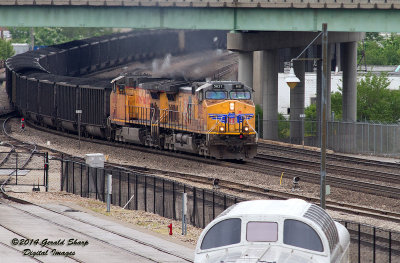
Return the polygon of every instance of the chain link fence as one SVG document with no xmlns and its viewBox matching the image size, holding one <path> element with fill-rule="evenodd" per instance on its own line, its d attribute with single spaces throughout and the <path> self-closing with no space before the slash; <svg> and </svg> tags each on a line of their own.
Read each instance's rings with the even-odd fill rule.
<svg viewBox="0 0 400 263">
<path fill-rule="evenodd" d="M 356 154 L 363 154 L 387 156 L 396 157 L 400 157 L 400 124 L 389 124 L 366 122 L 347 122 L 331 121 L 327 123 L 327 148 L 336 152 Z M 283 142 L 295 144 L 318 147 L 320 146 L 319 133 L 319 125 L 317 121 L 309 120 L 293 120 L 295 121 L 282 120 L 270 121 L 261 119 L 256 121 L 260 139 L 263 138 L 263 127 L 276 127 L 275 136 L 276 140 Z"/>
<path fill-rule="evenodd" d="M 79 195 L 83 197 L 92 198 L 105 202 L 106 198 L 106 174 L 112 174 L 112 193 L 111 204 L 133 210 L 141 210 L 154 213 L 170 219 L 182 220 L 182 193 L 187 193 L 187 222 L 194 226 L 203 228 L 228 207 L 238 202 L 245 201 L 245 199 L 221 193 L 217 190 L 212 190 L 195 187 L 171 180 L 155 176 L 130 172 L 120 169 L 111 169 L 91 168 L 85 164 L 67 160 L 62 160 L 62 173 L 61 190 Z M 385 230 L 366 225 L 345 221 L 340 221 L 349 231 L 351 235 L 351 262 L 400 262 L 400 233 Z"/>
</svg>

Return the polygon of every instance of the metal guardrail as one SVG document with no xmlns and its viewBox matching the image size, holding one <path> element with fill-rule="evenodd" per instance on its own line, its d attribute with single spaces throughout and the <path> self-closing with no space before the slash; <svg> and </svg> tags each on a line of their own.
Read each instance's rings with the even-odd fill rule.
<svg viewBox="0 0 400 263">
<path fill-rule="evenodd" d="M 236 0 L 220 1 L 216 0 L 208 1 L 197 0 L 185 1 L 178 1 L 158 0 L 159 1 L 146 0 L 80 0 L 60 1 L 56 0 L 52 1 L 48 0 L 12 0 L 8 1 L 1 1 L 0 6 L 13 6 L 17 5 L 22 6 L 104 6 L 112 7 L 147 6 L 165 6 L 188 7 L 231 7 L 278 8 L 309 8 L 313 9 L 328 8 L 337 8 L 352 9 L 356 8 L 361 9 L 400 9 L 400 4 L 398 0 L 266 0 L 258 1 Z"/>
</svg>

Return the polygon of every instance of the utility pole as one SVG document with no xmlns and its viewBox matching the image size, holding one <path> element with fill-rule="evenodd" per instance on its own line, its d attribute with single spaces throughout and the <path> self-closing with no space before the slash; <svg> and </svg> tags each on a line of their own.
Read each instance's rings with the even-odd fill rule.
<svg viewBox="0 0 400 263">
<path fill-rule="evenodd" d="M 328 77 L 327 79 L 328 73 L 328 39 L 327 24 L 323 22 L 322 27 L 322 77 L 321 108 L 321 128 L 320 126 L 321 137 L 320 135 L 321 141 L 320 143 L 321 147 L 321 159 L 320 182 L 320 199 L 321 197 L 320 204 L 321 208 L 325 209 L 326 205 L 326 199 L 325 201 L 326 191 L 326 156 L 327 118 L 327 95 Z"/>
</svg>

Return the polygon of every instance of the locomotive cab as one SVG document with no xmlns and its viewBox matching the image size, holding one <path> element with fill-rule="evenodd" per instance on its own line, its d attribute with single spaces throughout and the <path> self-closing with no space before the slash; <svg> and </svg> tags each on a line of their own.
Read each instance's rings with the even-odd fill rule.
<svg viewBox="0 0 400 263">
<path fill-rule="evenodd" d="M 326 262 L 333 263 L 349 263 L 350 234 L 345 227 L 334 221 L 324 210 L 317 206 L 298 199 L 290 200 L 259 200 L 242 202 L 232 206 L 222 213 L 205 228 L 199 238 L 196 248 L 195 263 L 227 262 L 266 262 L 275 263 L 279 262 L 314 263 L 321 263 Z"/>
<path fill-rule="evenodd" d="M 251 88 L 239 82 L 233 81 L 215 81 L 205 83 L 196 89 L 198 100 L 202 105 L 203 117 L 207 123 L 207 141 L 209 145 L 210 155 L 218 158 L 235 159 L 239 156 L 251 158 L 256 155 L 257 133 L 255 129 L 255 106 L 253 101 Z"/>
</svg>

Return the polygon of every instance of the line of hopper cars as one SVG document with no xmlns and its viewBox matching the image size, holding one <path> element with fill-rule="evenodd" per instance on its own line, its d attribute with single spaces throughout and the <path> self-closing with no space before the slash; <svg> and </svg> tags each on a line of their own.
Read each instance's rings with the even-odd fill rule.
<svg viewBox="0 0 400 263">
<path fill-rule="evenodd" d="M 75 77 L 104 67 L 102 65 L 114 65 L 126 61 L 119 56 L 117 60 L 102 62 L 92 58 L 97 47 L 84 56 L 73 55 L 73 59 L 58 54 L 70 53 L 75 47 L 65 44 L 60 46 L 50 48 L 51 52 L 41 51 L 14 57 L 6 62 L 7 91 L 15 107 L 27 118 L 37 123 L 65 131 L 77 132 L 79 125 L 84 136 L 92 136 L 125 142 L 131 142 L 159 148 L 189 152 L 221 159 L 238 159 L 251 158 L 256 154 L 257 136 L 255 129 L 255 109 L 250 88 L 238 82 L 191 82 L 167 79 L 158 79 L 147 76 L 121 76 L 110 82 L 88 78 Z M 80 125 L 78 123 L 77 109 L 82 111 Z M 142 31 L 137 39 L 149 39 Z M 174 34 L 169 40 L 179 39 L 179 35 Z M 82 60 L 95 61 L 95 65 L 86 63 Z M 61 57 L 52 61 L 50 57 Z M 52 64 L 56 63 L 55 70 L 52 69 Z M 167 37 L 162 34 L 157 39 Z M 59 66 L 58 62 L 63 64 L 64 68 Z M 126 41 L 125 35 L 121 41 Z M 80 50 L 80 54 L 87 53 Z M 172 51 L 176 48 L 173 44 Z M 131 57 L 135 56 L 130 51 Z M 154 32 L 148 33 L 153 36 Z"/>
</svg>

